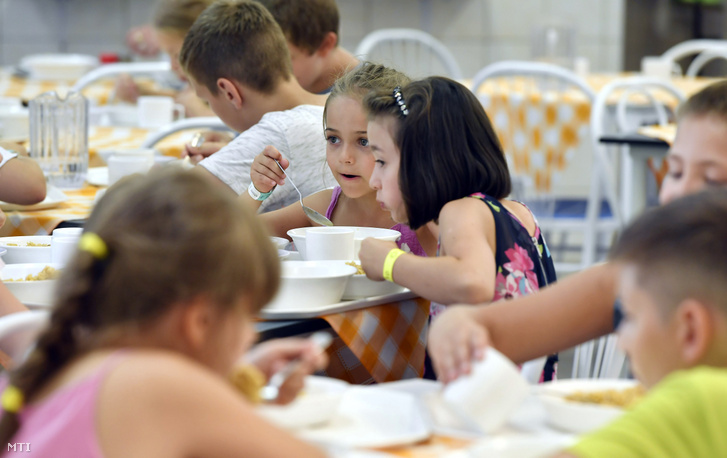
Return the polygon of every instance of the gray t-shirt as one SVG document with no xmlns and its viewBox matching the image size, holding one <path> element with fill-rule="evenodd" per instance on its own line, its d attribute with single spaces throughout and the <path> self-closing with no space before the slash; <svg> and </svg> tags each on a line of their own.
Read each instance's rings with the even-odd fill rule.
<svg viewBox="0 0 727 458">
<path fill-rule="evenodd" d="M 199 164 L 228 185 L 238 194 L 246 192 L 250 182 L 250 169 L 255 157 L 262 152 L 266 146 L 271 145 L 278 149 L 282 155 L 290 161 L 290 166 L 286 171 L 300 190 L 304 197 L 335 185 L 336 183 L 326 163 L 325 140 L 322 127 L 323 107 L 311 105 L 302 105 L 289 110 L 266 113 L 258 123 L 240 134 L 231 142 L 216 153 L 205 159 Z M 262 203 L 259 212 L 265 212 L 284 207 L 298 201 L 298 195 L 292 185 L 287 181 L 285 186 L 278 186 L 270 196 Z"/>
</svg>

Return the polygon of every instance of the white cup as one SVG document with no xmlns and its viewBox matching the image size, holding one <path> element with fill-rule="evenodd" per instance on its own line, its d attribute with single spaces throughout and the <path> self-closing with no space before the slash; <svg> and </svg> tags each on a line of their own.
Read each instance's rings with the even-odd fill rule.
<svg viewBox="0 0 727 458">
<path fill-rule="evenodd" d="M 673 64 L 671 60 L 664 59 L 659 56 L 644 56 L 641 61 L 641 71 L 644 76 L 659 78 L 666 80 L 670 80 L 672 74 Z"/>
<path fill-rule="evenodd" d="M 494 348 L 490 347 L 486 351 L 484 359 L 475 363 L 470 374 L 462 377 L 447 385 L 442 393 L 443 400 L 456 412 L 461 416 L 476 423 L 485 433 L 492 433 L 503 425 L 529 394 L 530 388 L 518 369 L 512 362 Z"/>
<path fill-rule="evenodd" d="M 354 230 L 350 228 L 324 227 L 316 227 L 306 229 L 306 260 L 351 260 L 354 256 Z"/>
<path fill-rule="evenodd" d="M 52 238 L 72 237 L 76 237 L 76 238 L 80 237 L 84 229 L 80 227 L 67 227 L 65 228 L 57 228 L 52 231 Z"/>
<path fill-rule="evenodd" d="M 80 237 L 72 237 L 68 236 L 64 237 L 59 237 L 53 236 L 51 240 L 51 262 L 63 266 L 65 266 L 75 254 Z"/>
<path fill-rule="evenodd" d="M 163 96 L 140 96 L 137 101 L 138 118 L 139 126 L 145 128 L 158 128 L 171 123 L 176 119 L 180 119 L 184 117 L 184 107 L 180 104 L 175 104 L 173 97 Z"/>
<path fill-rule="evenodd" d="M 131 150 L 120 153 L 115 153 L 108 157 L 107 161 L 109 181 L 109 186 L 111 186 L 124 176 L 136 173 L 146 173 L 151 169 L 154 164 L 154 150 L 148 149 L 142 149 L 138 150 Z"/>
<path fill-rule="evenodd" d="M 29 110 L 20 106 L 0 106 L 0 138 L 5 139 L 27 139 L 29 135 Z"/>
<path fill-rule="evenodd" d="M 587 77 L 589 73 L 590 67 L 590 63 L 588 58 L 583 56 L 578 56 L 574 58 L 573 64 L 574 72 L 579 76 L 583 78 Z"/>
</svg>

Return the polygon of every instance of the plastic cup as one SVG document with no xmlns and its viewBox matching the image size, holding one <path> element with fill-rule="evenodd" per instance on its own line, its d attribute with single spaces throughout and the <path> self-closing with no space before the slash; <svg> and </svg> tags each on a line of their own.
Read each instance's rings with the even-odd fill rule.
<svg viewBox="0 0 727 458">
<path fill-rule="evenodd" d="M 306 260 L 351 260 L 354 256 L 354 230 L 350 228 L 324 227 L 316 227 L 306 229 Z"/>
</svg>

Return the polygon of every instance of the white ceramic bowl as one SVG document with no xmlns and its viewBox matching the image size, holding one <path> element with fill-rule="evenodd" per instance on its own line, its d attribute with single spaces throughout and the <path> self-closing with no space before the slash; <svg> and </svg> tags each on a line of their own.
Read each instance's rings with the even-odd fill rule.
<svg viewBox="0 0 727 458">
<path fill-rule="evenodd" d="M 349 278 L 357 271 L 354 267 L 345 265 L 338 261 L 287 261 L 282 264 L 281 286 L 277 294 L 265 308 L 267 310 L 298 310 L 339 303 Z"/>
<path fill-rule="evenodd" d="M 43 263 L 23 263 L 21 264 L 10 264 L 5 266 L 0 273 L 0 278 L 13 295 L 22 303 L 30 306 L 47 307 L 52 305 L 57 281 L 53 280 L 27 281 L 7 281 L 10 280 L 24 279 L 27 275 L 36 275 L 48 266 L 58 269 L 62 268 L 59 264 Z"/>
<path fill-rule="evenodd" d="M 27 140 L 29 135 L 29 112 L 27 108 L 19 107 L 2 107 L 0 110 L 0 139 L 5 141 L 20 140 Z"/>
<path fill-rule="evenodd" d="M 291 242 L 287 239 L 279 237 L 271 236 L 270 239 L 272 242 L 279 250 L 281 249 L 285 250 L 286 246 Z"/>
<path fill-rule="evenodd" d="M 547 411 L 550 424 L 565 431 L 580 434 L 586 433 L 603 427 L 623 414 L 625 410 L 618 407 L 566 400 L 564 396 L 577 392 L 583 392 L 609 390 L 622 390 L 634 387 L 638 382 L 634 380 L 622 379 L 567 379 L 543 384 L 537 387 L 539 397 Z"/>
<path fill-rule="evenodd" d="M 91 55 L 73 54 L 37 54 L 24 57 L 21 59 L 19 64 L 20 68 L 29 72 L 31 78 L 47 80 L 74 80 L 79 78 L 89 71 L 98 66 L 99 63 L 97 58 Z"/>
<path fill-rule="evenodd" d="M 27 263 L 51 263 L 51 236 L 17 236 L 15 237 L 4 237 L 0 238 L 0 247 L 5 248 L 8 252 L 3 256 L 3 260 L 6 264 Z M 28 242 L 48 245 L 46 246 L 27 246 Z"/>
<path fill-rule="evenodd" d="M 365 274 L 354 274 L 349 280 L 342 296 L 342 300 L 355 300 L 365 298 L 399 293 L 407 291 L 407 288 L 392 282 L 384 281 L 376 281 L 368 279 Z M 338 261 L 345 265 L 346 261 Z M 355 262 L 360 265 L 360 262 Z"/>
<path fill-rule="evenodd" d="M 343 381 L 326 377 L 310 376 L 305 379 L 305 387 L 292 403 L 283 406 L 277 405 L 263 405 L 259 407 L 259 413 L 273 423 L 281 427 L 292 430 L 324 424 L 329 421 L 337 409 L 344 391 L 348 388 L 349 384 Z"/>
<path fill-rule="evenodd" d="M 354 229 L 354 259 L 358 259 L 358 253 L 360 249 L 361 241 L 366 238 L 371 237 L 382 240 L 393 241 L 397 241 L 402 234 L 398 231 L 390 229 L 370 227 L 336 226 L 337 227 Z M 306 259 L 305 241 L 306 237 L 305 232 L 308 227 L 291 229 L 287 232 L 287 236 L 291 237 L 298 251 L 303 259 Z"/>
</svg>

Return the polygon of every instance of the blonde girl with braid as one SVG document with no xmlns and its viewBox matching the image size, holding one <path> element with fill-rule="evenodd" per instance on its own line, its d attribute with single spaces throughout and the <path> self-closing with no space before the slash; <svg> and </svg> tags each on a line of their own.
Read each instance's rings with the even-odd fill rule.
<svg viewBox="0 0 727 458">
<path fill-rule="evenodd" d="M 277 254 L 262 226 L 244 204 L 193 172 L 167 171 L 132 177 L 111 188 L 99 202 L 88 221 L 77 254 L 64 271 L 48 328 L 41 334 L 34 352 L 3 383 L 0 435 L 5 444 L 29 443 L 34 456 L 127 457 L 325 456 L 322 452 L 265 422 L 224 378 L 253 340 L 252 316 L 274 295 L 278 287 L 280 270 Z M 287 359 L 302 355 L 308 370 L 319 367 L 323 361 L 302 343 L 295 352 L 281 347 L 266 352 L 259 349 L 251 360 L 267 375 Z"/>
</svg>

